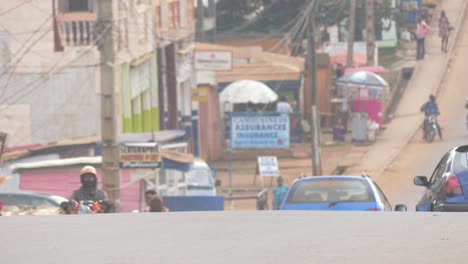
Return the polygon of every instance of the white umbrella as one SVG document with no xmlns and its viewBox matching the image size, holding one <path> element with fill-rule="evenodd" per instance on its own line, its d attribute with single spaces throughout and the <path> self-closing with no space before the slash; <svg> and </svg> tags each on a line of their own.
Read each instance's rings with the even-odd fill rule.
<svg viewBox="0 0 468 264">
<path fill-rule="evenodd" d="M 225 88 L 220 94 L 220 102 L 223 103 L 227 102 L 233 104 L 246 103 L 261 104 L 265 104 L 272 103 L 278 100 L 278 96 L 273 90 L 263 83 L 261 82 L 250 80 L 240 80 L 232 83 Z"/>
<path fill-rule="evenodd" d="M 358 86 L 362 86 L 374 89 L 378 89 L 380 90 L 388 87 L 389 85 L 388 84 L 383 78 L 376 74 L 368 71 L 357 71 L 352 73 L 345 75 L 341 77 L 337 80 L 337 83 L 343 85 Z"/>
</svg>

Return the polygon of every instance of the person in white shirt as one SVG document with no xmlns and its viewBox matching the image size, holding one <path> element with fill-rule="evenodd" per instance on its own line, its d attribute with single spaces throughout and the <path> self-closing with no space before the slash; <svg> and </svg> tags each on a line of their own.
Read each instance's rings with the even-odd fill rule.
<svg viewBox="0 0 468 264">
<path fill-rule="evenodd" d="M 280 101 L 278 102 L 276 107 L 276 111 L 282 114 L 289 114 L 293 113 L 293 110 L 291 106 L 287 100 L 286 96 L 281 96 Z"/>
</svg>

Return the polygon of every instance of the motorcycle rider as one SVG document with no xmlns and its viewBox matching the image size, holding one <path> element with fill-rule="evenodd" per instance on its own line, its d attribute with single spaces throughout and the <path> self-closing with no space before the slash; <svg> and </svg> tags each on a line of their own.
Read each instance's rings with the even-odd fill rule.
<svg viewBox="0 0 468 264">
<path fill-rule="evenodd" d="M 437 117 L 440 114 L 438 105 L 437 105 L 435 96 L 431 94 L 428 101 L 421 106 L 420 110 L 425 113 L 425 118 L 423 126 L 423 138 L 425 138 L 425 128 L 429 120 L 427 119 L 431 116 Z M 435 118 L 436 126 L 438 131 L 439 137 L 442 141 L 442 135 L 441 128 L 437 120 L 437 118 Z"/>
<path fill-rule="evenodd" d="M 95 168 L 91 166 L 86 166 L 82 168 L 80 174 L 81 188 L 74 191 L 70 199 L 78 202 L 83 201 L 103 201 L 107 200 L 107 196 L 106 192 L 97 188 L 97 172 Z"/>
</svg>

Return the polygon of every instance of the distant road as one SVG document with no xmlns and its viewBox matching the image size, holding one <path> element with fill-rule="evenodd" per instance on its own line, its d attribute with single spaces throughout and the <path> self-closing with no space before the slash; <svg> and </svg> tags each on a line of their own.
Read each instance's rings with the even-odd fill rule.
<svg viewBox="0 0 468 264">
<path fill-rule="evenodd" d="M 422 140 L 422 134 L 418 133 L 409 145 L 403 150 L 401 154 L 385 173 L 378 178 L 377 181 L 388 195 L 390 200 L 394 203 L 406 203 L 413 211 L 415 205 L 421 197 L 425 188 L 413 186 L 413 177 L 419 175 L 430 177 L 437 164 L 445 153 L 450 149 L 456 146 L 468 144 L 468 133 L 466 119 L 468 111 L 464 108 L 465 100 L 468 96 L 467 81 L 467 71 L 468 65 L 466 59 L 468 55 L 468 16 L 466 15 L 462 26 L 460 34 L 459 40 L 456 44 L 455 57 L 448 71 L 447 79 L 442 86 L 441 92 L 437 97 L 441 113 L 439 121 L 443 129 L 444 138 L 441 142 L 437 137 L 434 143 L 428 144 Z M 441 56 L 440 45 L 428 51 L 428 56 Z M 414 105 L 415 111 L 421 106 Z"/>
</svg>

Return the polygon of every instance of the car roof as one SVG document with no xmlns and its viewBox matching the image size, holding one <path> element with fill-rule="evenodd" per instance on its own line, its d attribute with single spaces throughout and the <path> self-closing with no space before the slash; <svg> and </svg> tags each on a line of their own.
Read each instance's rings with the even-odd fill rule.
<svg viewBox="0 0 468 264">
<path fill-rule="evenodd" d="M 39 197 L 49 199 L 51 199 L 57 202 L 62 201 L 67 201 L 68 199 L 58 195 L 42 193 L 34 192 L 23 191 L 19 191 L 17 192 L 0 192 L 0 196 L 5 195 L 20 195 L 34 197 Z"/>
<path fill-rule="evenodd" d="M 324 180 L 357 180 L 366 181 L 370 179 L 366 176 L 346 176 L 340 175 L 335 176 L 331 175 L 332 176 L 312 176 L 299 179 L 295 180 L 299 182 L 305 181 Z"/>
<path fill-rule="evenodd" d="M 200 159 L 194 159 L 192 167 L 203 168 L 209 168 L 209 166 L 204 160 Z"/>
</svg>

